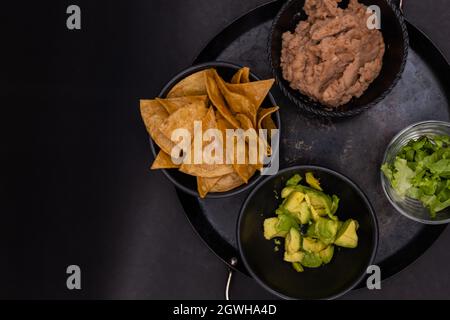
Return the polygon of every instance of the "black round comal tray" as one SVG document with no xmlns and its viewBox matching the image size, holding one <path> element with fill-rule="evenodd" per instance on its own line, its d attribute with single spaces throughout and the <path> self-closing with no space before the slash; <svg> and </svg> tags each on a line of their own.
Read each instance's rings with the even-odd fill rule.
<svg viewBox="0 0 450 320">
<path fill-rule="evenodd" d="M 339 121 L 316 119 L 304 116 L 274 85 L 272 92 L 280 108 L 282 127 L 280 142 L 280 168 L 295 164 L 304 164 L 325 166 L 345 174 L 358 184 L 368 196 L 376 212 L 379 225 L 379 245 L 375 261 L 380 266 L 383 280 L 409 265 L 428 249 L 445 229 L 445 225 L 435 226 L 423 225 L 407 219 L 395 211 L 383 194 L 379 177 L 379 170 L 385 149 L 392 137 L 403 128 L 415 122 L 433 119 L 449 121 L 449 98 L 445 92 L 450 92 L 449 65 L 443 55 L 425 35 L 411 24 L 407 23 L 410 40 L 409 56 L 402 78 L 392 92 L 377 105 L 359 116 Z M 262 78 L 272 78 L 266 52 L 271 23 L 284 1 L 274 1 L 253 10 L 235 21 L 209 42 L 195 60 L 194 64 L 216 60 L 225 61 L 247 66 Z M 249 191 L 229 198 L 203 200 L 176 190 L 190 223 L 208 246 L 230 267 L 234 257 L 239 262 L 231 268 L 249 274 L 240 260 L 236 237 L 236 224 L 240 208 Z"/>
</svg>

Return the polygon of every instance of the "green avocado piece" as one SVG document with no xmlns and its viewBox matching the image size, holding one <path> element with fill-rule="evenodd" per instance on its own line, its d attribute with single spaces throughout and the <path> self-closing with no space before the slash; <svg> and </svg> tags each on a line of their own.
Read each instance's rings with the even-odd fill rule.
<svg viewBox="0 0 450 320">
<path fill-rule="evenodd" d="M 290 186 L 283 188 L 281 192 L 281 196 L 283 199 L 288 197 L 291 193 L 292 192 L 296 189 L 294 188 L 296 187 Z"/>
<path fill-rule="evenodd" d="M 322 265 L 322 261 L 319 254 L 318 253 L 308 252 L 304 252 L 303 256 L 301 258 L 300 262 L 303 266 L 311 268 L 316 268 L 321 266 Z"/>
<path fill-rule="evenodd" d="M 304 201 L 300 204 L 300 220 L 301 224 L 308 224 L 311 219 L 311 211 L 309 208 L 308 204 Z"/>
<path fill-rule="evenodd" d="M 295 228 L 291 228 L 285 239 L 285 251 L 289 253 L 293 253 L 299 251 L 301 246 L 301 236 L 299 231 Z"/>
<path fill-rule="evenodd" d="M 319 255 L 321 259 L 324 264 L 328 264 L 331 260 L 333 256 L 334 252 L 334 247 L 333 245 L 329 245 L 324 249 L 319 252 Z"/>
<path fill-rule="evenodd" d="M 304 199 L 305 195 L 304 193 L 297 191 L 293 191 L 288 197 L 283 207 L 291 213 L 301 212 L 300 211 L 300 205 Z"/>
<path fill-rule="evenodd" d="M 358 223 L 356 220 L 350 219 L 344 222 L 344 223 L 339 230 L 339 231 L 336 236 L 334 243 L 339 246 L 349 248 L 353 248 L 357 247 L 358 243 L 358 237 L 356 232 L 358 228 Z"/>
<path fill-rule="evenodd" d="M 307 191 L 305 196 L 305 200 L 308 204 L 311 210 L 313 219 L 316 220 L 318 219 L 318 216 L 322 216 L 331 215 L 331 211 L 332 201 L 330 197 L 321 192 L 317 191 Z"/>
<path fill-rule="evenodd" d="M 339 222 L 337 221 L 326 218 L 321 217 L 316 221 L 315 226 L 315 230 L 314 230 L 316 237 L 326 244 L 330 244 L 334 242 L 335 239 L 338 232 L 339 226 Z"/>
<path fill-rule="evenodd" d="M 307 172 L 305 175 L 306 181 L 310 187 L 311 187 L 317 190 L 322 191 L 319 180 L 315 178 L 312 172 Z"/>
<path fill-rule="evenodd" d="M 292 265 L 294 269 L 298 272 L 303 272 L 304 270 L 302 266 L 299 262 L 293 262 Z"/>
<path fill-rule="evenodd" d="M 282 234 L 278 233 L 277 226 L 278 222 L 279 224 L 279 219 L 276 217 L 271 217 L 273 218 L 269 218 L 265 219 L 263 224 L 264 230 L 264 235 L 265 239 L 269 240 L 275 237 L 282 236 L 284 236 Z"/>
<path fill-rule="evenodd" d="M 315 224 L 317 223 L 313 222 L 315 223 L 311 223 L 308 227 L 306 232 L 306 236 L 313 238 L 318 238 L 318 237 L 315 230 L 316 230 L 316 226 Z"/>
<path fill-rule="evenodd" d="M 321 251 L 327 247 L 327 245 L 320 241 L 320 240 L 307 237 L 304 237 L 303 239 L 302 246 L 303 250 L 310 252 L 316 252 L 316 253 Z"/>
<path fill-rule="evenodd" d="M 301 262 L 305 253 L 298 251 L 297 252 L 291 253 L 285 252 L 284 255 L 284 261 L 291 262 Z"/>
<path fill-rule="evenodd" d="M 302 179 L 302 177 L 298 174 L 296 174 L 291 177 L 291 178 L 287 180 L 286 185 L 287 186 L 295 186 L 299 184 L 299 183 Z"/>
<path fill-rule="evenodd" d="M 280 214 L 282 215 L 278 215 L 279 221 L 279 222 L 277 225 L 277 230 L 280 232 L 284 232 L 287 234 L 291 228 L 297 228 L 299 227 L 297 222 L 295 218 L 292 216 L 288 214 Z"/>
<path fill-rule="evenodd" d="M 339 202 L 340 200 L 338 196 L 334 195 L 332 197 L 332 203 L 330 211 L 331 215 L 334 215 L 336 212 L 338 208 Z"/>
<path fill-rule="evenodd" d="M 269 240 L 275 237 L 286 237 L 291 227 L 298 228 L 298 224 L 293 217 L 289 215 L 281 214 L 277 217 L 274 217 L 265 219 L 263 224 L 264 230 L 264 237 Z"/>
</svg>

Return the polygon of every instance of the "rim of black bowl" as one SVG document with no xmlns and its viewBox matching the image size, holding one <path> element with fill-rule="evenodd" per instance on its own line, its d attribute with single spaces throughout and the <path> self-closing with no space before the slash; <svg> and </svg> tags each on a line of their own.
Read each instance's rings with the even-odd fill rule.
<svg viewBox="0 0 450 320">
<path fill-rule="evenodd" d="M 280 170 L 276 175 L 270 176 L 259 183 L 247 197 L 240 209 L 237 225 L 237 238 L 238 248 L 244 265 L 252 277 L 254 279 L 265 289 L 269 292 L 281 298 L 289 300 L 302 300 L 300 299 L 291 297 L 273 289 L 260 279 L 247 262 L 242 246 L 240 236 L 241 223 L 243 212 L 251 198 L 257 193 L 262 186 L 272 178 L 289 171 L 304 170 L 312 170 L 321 171 L 335 176 L 341 179 L 355 189 L 362 199 L 368 208 L 372 219 L 374 228 L 372 252 L 369 260 L 367 264 L 359 277 L 352 282 L 347 288 L 331 296 L 322 298 L 319 300 L 330 300 L 335 299 L 345 294 L 354 288 L 366 277 L 366 268 L 373 264 L 378 249 L 379 235 L 379 230 L 378 223 L 375 212 L 367 196 L 358 185 L 345 175 L 331 169 L 319 166 L 311 165 L 297 165 Z"/>
<path fill-rule="evenodd" d="M 298 92 L 300 99 L 291 94 L 283 82 L 285 80 L 279 78 L 273 62 L 271 49 L 272 45 L 274 31 L 282 14 L 292 3 L 300 0 L 288 0 L 282 7 L 274 19 L 270 30 L 267 48 L 267 52 L 270 66 L 274 77 L 278 86 L 284 95 L 299 108 L 307 113 L 320 117 L 341 119 L 355 116 L 365 111 L 374 106 L 384 99 L 392 90 L 396 85 L 401 77 L 405 67 L 407 59 L 409 47 L 409 36 L 403 15 L 397 6 L 389 0 L 385 0 L 388 5 L 393 11 L 402 29 L 404 51 L 403 49 L 402 63 L 399 70 L 391 85 L 378 97 L 371 102 L 360 107 L 344 111 L 327 109 L 325 106 Z"/>
<path fill-rule="evenodd" d="M 196 72 L 209 68 L 217 67 L 228 68 L 238 70 L 244 66 L 223 61 L 212 61 L 194 65 L 185 69 L 174 76 L 163 88 L 159 93 L 158 98 L 165 98 L 170 89 L 184 78 Z M 247 190 L 253 186 L 264 177 L 258 172 L 252 177 L 251 177 L 248 183 L 232 190 L 226 192 L 208 193 L 204 199 L 223 198 L 233 196 Z M 170 175 L 169 170 L 175 170 L 173 169 L 159 169 L 177 188 L 190 195 L 199 197 L 198 191 L 187 187 L 183 185 Z M 154 158 L 160 149 L 154 142 L 152 138 L 149 137 L 150 145 Z M 279 110 L 274 114 L 278 130 L 281 130 L 281 122 Z M 277 105 L 275 100 L 270 91 L 267 96 L 273 106 Z M 262 79 L 250 71 L 250 78 L 258 81 Z M 274 153 L 279 155 L 279 141 L 275 146 Z"/>
</svg>

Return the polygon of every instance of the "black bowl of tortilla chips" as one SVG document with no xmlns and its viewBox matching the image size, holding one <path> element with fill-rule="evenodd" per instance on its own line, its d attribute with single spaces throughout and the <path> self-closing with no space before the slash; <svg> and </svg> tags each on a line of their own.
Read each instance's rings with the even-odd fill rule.
<svg viewBox="0 0 450 320">
<path fill-rule="evenodd" d="M 166 176 L 176 187 L 193 196 L 204 198 L 218 198 L 231 196 L 249 189 L 262 177 L 261 172 L 267 171 L 267 165 L 251 164 L 247 157 L 244 164 L 216 164 L 174 163 L 174 154 L 179 154 L 180 158 L 186 156 L 184 152 L 177 149 L 176 145 L 170 138 L 176 128 L 185 128 L 195 136 L 193 121 L 202 121 L 202 129 L 209 128 L 219 129 L 225 136 L 225 129 L 246 129 L 254 128 L 256 133 L 261 129 L 267 129 L 270 142 L 270 129 L 280 129 L 280 116 L 274 99 L 270 92 L 274 79 L 261 80 L 246 67 L 224 62 L 215 61 L 192 66 L 177 74 L 161 91 L 157 99 L 140 101 L 141 115 L 150 136 L 151 149 L 155 159 L 150 169 L 161 169 Z M 269 158 L 277 160 L 278 154 L 278 135 L 273 140 L 271 146 L 267 145 Z M 272 161 L 270 165 L 272 170 L 278 165 L 278 161 Z M 201 147 L 205 149 L 205 141 Z"/>
</svg>

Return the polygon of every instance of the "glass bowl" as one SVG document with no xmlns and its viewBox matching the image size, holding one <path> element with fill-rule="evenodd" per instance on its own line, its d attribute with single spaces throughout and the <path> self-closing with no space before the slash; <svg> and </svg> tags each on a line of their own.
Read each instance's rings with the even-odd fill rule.
<svg viewBox="0 0 450 320">
<path fill-rule="evenodd" d="M 428 224 L 442 224 L 450 222 L 450 207 L 437 213 L 435 218 L 432 218 L 429 213 L 428 209 L 423 206 L 420 201 L 407 197 L 403 198 L 397 195 L 396 191 L 392 187 L 389 181 L 380 169 L 381 181 L 383 190 L 387 198 L 397 211 L 408 218 L 421 223 Z M 404 146 L 412 139 L 417 139 L 423 136 L 450 135 L 450 123 L 441 121 L 436 121 L 425 121 L 416 123 L 409 126 L 398 133 L 389 144 L 384 154 L 383 163 L 392 163 L 400 150 Z"/>
</svg>

